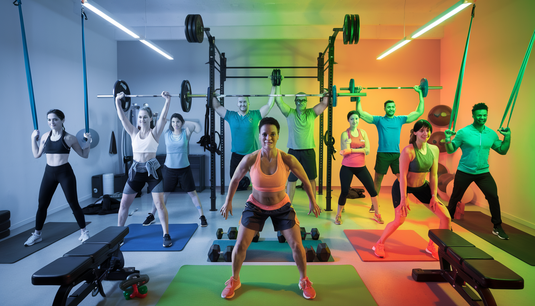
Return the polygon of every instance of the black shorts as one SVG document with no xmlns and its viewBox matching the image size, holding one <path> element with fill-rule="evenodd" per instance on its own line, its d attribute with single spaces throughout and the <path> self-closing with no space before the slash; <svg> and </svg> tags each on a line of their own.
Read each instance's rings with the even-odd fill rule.
<svg viewBox="0 0 535 306">
<path fill-rule="evenodd" d="M 145 185 L 146 182 L 148 185 L 148 193 L 153 192 L 158 193 L 163 192 L 162 174 L 161 167 L 156 170 L 156 174 L 158 175 L 158 179 L 150 175 L 146 172 L 136 172 L 132 180 L 129 178 L 126 183 L 124 188 L 123 193 L 130 194 L 139 193 Z"/>
<path fill-rule="evenodd" d="M 179 185 L 184 192 L 190 192 L 195 191 L 195 184 L 192 171 L 190 166 L 183 168 L 169 168 L 164 165 L 162 170 L 163 178 L 163 192 L 173 192 Z"/>
<path fill-rule="evenodd" d="M 399 161 L 400 153 L 391 153 L 377 152 L 376 159 L 376 163 L 374 169 L 376 173 L 383 174 L 383 175 L 387 174 L 388 170 L 389 166 L 390 167 L 393 174 L 398 174 L 399 172 Z"/>
<path fill-rule="evenodd" d="M 262 231 L 266 220 L 270 216 L 275 230 L 276 231 L 281 231 L 292 228 L 297 223 L 296 214 L 290 202 L 289 202 L 280 208 L 275 210 L 265 210 L 261 209 L 252 203 L 247 201 L 241 218 L 241 224 L 246 228 L 257 231 Z"/>
<path fill-rule="evenodd" d="M 425 204 L 429 204 L 432 198 L 431 189 L 427 181 L 420 187 L 407 187 L 407 195 L 411 193 L 421 202 Z M 399 207 L 401 196 L 399 180 L 395 179 L 397 180 L 393 183 L 392 190 L 392 200 L 395 209 L 398 205 Z"/>
<path fill-rule="evenodd" d="M 300 163 L 304 169 L 306 173 L 309 180 L 314 180 L 317 176 L 316 158 L 314 149 L 310 149 L 300 150 L 289 149 L 287 153 L 294 156 Z M 287 180 L 291 182 L 295 182 L 299 179 L 291 172 Z"/>
</svg>

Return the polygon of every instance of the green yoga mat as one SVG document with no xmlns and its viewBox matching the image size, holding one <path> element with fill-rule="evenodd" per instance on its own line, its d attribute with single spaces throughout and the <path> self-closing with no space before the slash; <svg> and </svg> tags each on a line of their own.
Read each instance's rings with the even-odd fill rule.
<svg viewBox="0 0 535 306">
<path fill-rule="evenodd" d="M 261 306 L 286 305 L 336 305 L 377 305 L 373 298 L 353 266 L 347 265 L 307 265 L 307 274 L 317 294 L 316 299 L 310 301 L 303 298 L 302 293 L 298 286 L 299 274 L 295 265 L 278 266 L 272 265 L 243 265 L 240 276 L 242 285 L 230 301 L 220 297 L 221 293 L 225 287 L 225 283 L 231 276 L 231 265 L 183 265 L 162 296 L 157 305 L 161 306 L 172 305 L 247 305 Z"/>
<path fill-rule="evenodd" d="M 463 219 L 459 220 L 455 219 L 454 222 L 459 225 L 495 246 L 532 266 L 535 266 L 535 237 L 512 226 L 502 223 L 502 227 L 509 236 L 509 240 L 503 240 L 499 238 L 492 233 L 492 228 L 491 217 L 480 212 L 472 211 L 465 211 Z"/>
<path fill-rule="evenodd" d="M 247 251 L 245 262 L 294 262 L 292 251 L 288 243 L 279 243 L 278 240 L 268 240 L 260 238 L 259 242 L 252 242 Z M 225 251 L 228 245 L 234 246 L 236 242 L 235 240 L 214 240 L 214 244 L 218 244 L 223 252 Z M 317 251 L 318 244 L 323 242 L 320 240 L 303 240 L 303 247 L 312 246 L 315 251 Z M 222 254 L 217 262 L 223 262 L 224 260 Z M 334 260 L 332 254 L 327 262 L 333 262 Z M 317 258 L 313 261 L 320 262 Z"/>
<path fill-rule="evenodd" d="M 80 229 L 76 222 L 49 222 L 44 224 L 42 231 L 42 235 L 43 241 L 28 247 L 24 246 L 25 241 L 29 238 L 34 231 L 33 228 L 7 239 L 0 241 L 0 264 L 8 264 L 16 262 L 30 255 L 71 234 Z M 64 254 L 58 254 L 59 257 Z M 86 221 L 86 225 L 90 223 Z"/>
</svg>

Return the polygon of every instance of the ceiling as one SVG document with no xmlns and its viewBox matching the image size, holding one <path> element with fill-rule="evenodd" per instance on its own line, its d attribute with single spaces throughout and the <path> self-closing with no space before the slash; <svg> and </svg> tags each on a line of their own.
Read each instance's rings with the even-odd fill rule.
<svg viewBox="0 0 535 306">
<path fill-rule="evenodd" d="M 219 39 L 323 39 L 332 34 L 333 28 L 342 28 L 344 14 L 359 14 L 361 22 L 361 39 L 400 39 L 409 34 L 460 0 L 292 0 L 122 0 L 87 0 L 96 4 L 111 14 L 114 18 L 128 27 L 139 35 L 151 40 L 184 40 L 184 20 L 188 14 L 201 14 L 205 27 L 209 28 L 212 35 Z M 442 38 L 442 28 L 438 27 L 421 37 L 431 39 Z M 129 36 L 117 29 L 116 40 L 130 40 Z M 94 15 L 101 22 L 107 22 Z M 90 19 L 92 12 L 88 12 Z"/>
</svg>

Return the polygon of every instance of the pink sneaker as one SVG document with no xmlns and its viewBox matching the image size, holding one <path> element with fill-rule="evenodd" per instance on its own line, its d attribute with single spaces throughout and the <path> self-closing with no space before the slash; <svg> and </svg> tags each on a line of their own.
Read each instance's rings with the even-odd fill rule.
<svg viewBox="0 0 535 306">
<path fill-rule="evenodd" d="M 431 254 L 432 257 L 438 260 L 439 260 L 439 257 L 438 252 L 436 246 L 435 247 L 434 245 L 430 247 L 428 246 L 425 251 L 427 252 L 425 253 Z"/>
<path fill-rule="evenodd" d="M 236 280 L 232 277 L 227 281 L 225 283 L 226 286 L 221 295 L 222 298 L 231 299 L 235 294 L 235 290 L 239 289 L 241 286 L 241 282 L 238 280 Z"/>
<path fill-rule="evenodd" d="M 303 297 L 306 299 L 313 299 L 316 297 L 316 293 L 314 289 L 312 287 L 312 282 L 307 278 L 309 277 L 305 277 L 305 278 L 300 280 L 299 283 L 299 287 L 303 292 Z"/>
<path fill-rule="evenodd" d="M 384 222 L 380 214 L 374 214 L 373 220 L 377 222 L 379 224 L 384 224 Z"/>
<path fill-rule="evenodd" d="M 380 258 L 384 258 L 385 256 L 384 244 L 377 243 L 376 245 L 372 247 L 372 251 L 373 250 L 375 255 Z"/>
</svg>

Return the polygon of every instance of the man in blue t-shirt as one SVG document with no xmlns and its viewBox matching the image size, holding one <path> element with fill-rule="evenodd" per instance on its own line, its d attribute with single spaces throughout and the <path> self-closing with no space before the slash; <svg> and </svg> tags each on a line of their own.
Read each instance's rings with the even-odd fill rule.
<svg viewBox="0 0 535 306">
<path fill-rule="evenodd" d="M 508 152 L 510 146 L 511 134 L 509 128 L 501 128 L 497 131 L 505 136 L 502 142 L 496 132 L 485 126 L 487 120 L 488 108 L 484 103 L 479 103 L 474 105 L 472 111 L 473 123 L 461 129 L 455 133 L 448 129 L 445 131 L 446 149 L 449 154 L 454 153 L 459 147 L 463 151 L 454 180 L 453 190 L 449 200 L 448 209 L 453 219 L 458 202 L 462 199 L 466 190 L 472 182 L 475 182 L 485 196 L 489 204 L 489 208 L 491 213 L 491 221 L 494 225 L 492 233 L 502 239 L 509 239 L 508 235 L 503 231 L 501 216 L 500 205 L 497 190 L 497 185 L 489 171 L 488 159 L 491 148 L 499 154 L 504 155 Z M 456 135 L 452 141 L 451 138 L 454 135 Z"/>
<path fill-rule="evenodd" d="M 418 119 L 424 112 L 424 99 L 419 85 L 415 85 L 414 89 L 419 95 L 419 103 L 416 110 L 405 116 L 395 116 L 396 106 L 394 100 L 387 100 L 384 104 L 385 116 L 373 116 L 363 110 L 360 101 L 357 102 L 357 110 L 364 121 L 376 125 L 378 131 L 379 145 L 376 158 L 374 184 L 376 191 L 379 195 L 382 181 L 390 166 L 393 175 L 394 174 L 399 178 L 399 160 L 400 152 L 399 148 L 401 128 L 403 124 L 408 124 Z M 370 209 L 370 213 L 374 212 L 373 204 Z"/>
<path fill-rule="evenodd" d="M 250 104 L 248 97 L 238 97 L 237 105 L 238 111 L 227 110 L 214 95 L 213 100 L 213 107 L 217 114 L 226 120 L 230 126 L 231 134 L 231 150 L 232 154 L 230 164 L 230 177 L 232 178 L 237 167 L 244 156 L 253 152 L 259 149 L 259 143 L 258 126 L 261 119 L 269 113 L 274 104 L 274 97 L 270 97 L 267 104 L 263 106 L 258 110 L 249 110 Z M 272 96 L 275 91 L 275 87 L 273 87 L 271 93 Z"/>
</svg>

